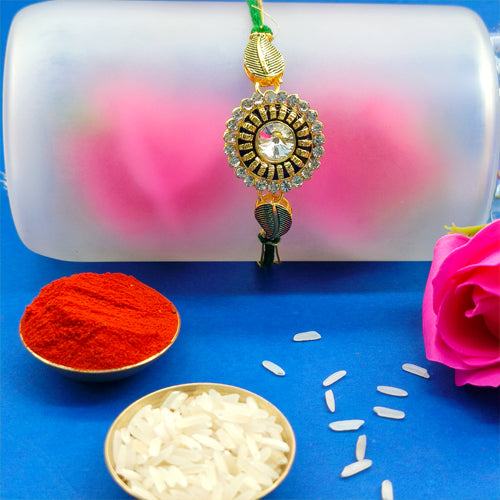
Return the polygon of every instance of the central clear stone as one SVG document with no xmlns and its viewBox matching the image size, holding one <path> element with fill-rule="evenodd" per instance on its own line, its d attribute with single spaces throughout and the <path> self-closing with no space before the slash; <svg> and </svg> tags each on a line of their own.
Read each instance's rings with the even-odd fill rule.
<svg viewBox="0 0 500 500">
<path fill-rule="evenodd" d="M 257 135 L 256 142 L 258 152 L 267 160 L 274 163 L 282 161 L 286 159 L 292 154 L 295 147 L 295 137 L 292 129 L 287 125 L 280 121 L 273 121 L 265 124 L 259 131 Z"/>
</svg>

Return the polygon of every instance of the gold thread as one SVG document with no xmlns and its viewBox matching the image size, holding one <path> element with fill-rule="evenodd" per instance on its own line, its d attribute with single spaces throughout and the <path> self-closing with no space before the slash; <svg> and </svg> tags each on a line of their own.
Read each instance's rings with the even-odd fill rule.
<svg viewBox="0 0 500 500">
<path fill-rule="evenodd" d="M 272 180 L 274 178 L 275 166 L 276 165 L 271 164 L 270 166 L 269 164 L 269 169 L 267 174 L 267 178 L 268 180 Z"/>
<path fill-rule="evenodd" d="M 262 121 L 253 113 L 252 112 L 249 116 L 250 119 L 258 128 L 261 124 L 262 126 Z"/>
<path fill-rule="evenodd" d="M 293 122 L 297 117 L 297 114 L 293 109 L 289 114 L 287 118 L 286 117 L 286 121 L 288 124 L 292 124 Z"/>
<path fill-rule="evenodd" d="M 242 155 L 242 160 L 245 162 L 252 160 L 256 156 L 254 152 L 255 151 L 250 151 L 243 156 Z"/>
<path fill-rule="evenodd" d="M 292 126 L 296 130 L 302 125 L 305 123 L 305 120 L 303 116 L 300 116 Z"/>
<path fill-rule="evenodd" d="M 304 137 L 308 135 L 309 135 L 310 131 L 306 124 L 306 126 L 296 132 L 297 137 Z"/>
<path fill-rule="evenodd" d="M 267 168 L 267 166 L 264 162 L 260 167 L 257 173 L 258 176 L 262 177 L 265 172 Z"/>
<path fill-rule="evenodd" d="M 303 158 L 309 158 L 310 154 L 309 152 L 300 148 L 297 148 L 295 152 L 297 155 Z"/>
<path fill-rule="evenodd" d="M 250 123 L 246 121 L 242 123 L 241 127 L 245 128 L 245 129 L 250 131 L 251 132 L 255 132 L 257 129 L 257 127 Z"/>
<path fill-rule="evenodd" d="M 241 131 L 238 135 L 238 138 L 244 140 L 248 141 L 252 141 L 254 137 L 254 135 L 253 134 L 249 134 L 242 132 Z"/>
<path fill-rule="evenodd" d="M 284 163 L 284 166 L 289 175 L 294 175 L 295 173 L 295 171 L 291 162 L 289 161 L 288 161 Z"/>
<path fill-rule="evenodd" d="M 255 157 L 255 158 L 251 164 L 250 163 L 249 167 L 252 171 L 258 166 L 261 161 L 259 157 Z"/>
<path fill-rule="evenodd" d="M 276 165 L 276 168 L 278 176 L 278 177 L 281 181 L 284 177 L 283 165 L 279 164 L 280 165 Z"/>
</svg>

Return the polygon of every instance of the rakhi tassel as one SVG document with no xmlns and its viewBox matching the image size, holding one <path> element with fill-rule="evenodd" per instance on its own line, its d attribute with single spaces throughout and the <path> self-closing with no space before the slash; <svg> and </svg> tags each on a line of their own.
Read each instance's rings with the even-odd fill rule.
<svg viewBox="0 0 500 500">
<path fill-rule="evenodd" d="M 278 251 L 278 244 L 282 236 L 287 233 L 291 226 L 292 220 L 292 214 L 289 202 L 281 195 L 276 196 L 271 194 L 263 196 L 259 196 L 254 211 L 255 217 L 262 229 L 262 231 L 257 235 L 262 244 L 261 257 L 258 263 L 260 267 L 268 267 L 274 263 L 281 264 Z"/>
<path fill-rule="evenodd" d="M 273 240 L 269 240 L 265 235 L 262 230 L 258 235 L 258 237 L 261 242 L 262 246 L 261 255 L 260 259 L 258 263 L 259 267 L 266 267 L 270 266 L 274 263 L 277 264 L 281 264 L 278 249 L 279 237 Z"/>
</svg>

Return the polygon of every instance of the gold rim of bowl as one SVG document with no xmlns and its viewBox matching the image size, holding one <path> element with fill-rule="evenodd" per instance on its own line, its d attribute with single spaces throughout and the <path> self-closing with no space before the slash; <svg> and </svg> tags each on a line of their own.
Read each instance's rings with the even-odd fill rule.
<svg viewBox="0 0 500 500">
<path fill-rule="evenodd" d="M 93 375 L 98 375 L 117 374 L 131 370 L 135 370 L 144 366 L 158 358 L 162 355 L 173 345 L 179 334 L 181 323 L 181 319 L 177 309 L 172 303 L 172 307 L 175 309 L 177 318 L 177 329 L 169 344 L 153 355 L 137 363 L 131 365 L 127 365 L 119 368 L 103 369 L 84 369 L 74 368 L 53 362 L 36 353 L 26 344 L 20 332 L 20 337 L 23 344 L 27 351 L 37 359 L 43 363 L 53 368 L 70 374 Z"/>
<path fill-rule="evenodd" d="M 272 416 L 276 416 L 276 422 L 283 427 L 283 439 L 289 445 L 288 460 L 281 471 L 279 477 L 268 487 L 264 489 L 256 496 L 255 500 L 262 498 L 278 487 L 289 473 L 295 457 L 296 449 L 296 439 L 291 425 L 287 419 L 277 407 L 261 396 L 248 390 L 234 386 L 225 384 L 202 382 L 204 383 L 190 383 L 171 386 L 146 395 L 137 400 L 122 411 L 116 418 L 107 432 L 104 445 L 104 454 L 105 462 L 109 472 L 114 480 L 123 490 L 134 498 L 141 499 L 116 472 L 112 453 L 113 437 L 115 431 L 127 426 L 134 415 L 144 406 L 151 404 L 153 408 L 158 407 L 163 403 L 167 395 L 174 391 L 181 391 L 187 393 L 191 396 L 196 396 L 214 389 L 223 395 L 236 393 L 244 397 L 252 396 L 260 408 L 265 410 Z"/>
</svg>

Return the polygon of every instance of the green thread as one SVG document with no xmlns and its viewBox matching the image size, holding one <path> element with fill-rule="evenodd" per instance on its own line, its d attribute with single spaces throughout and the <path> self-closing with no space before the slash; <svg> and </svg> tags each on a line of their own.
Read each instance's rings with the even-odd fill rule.
<svg viewBox="0 0 500 500">
<path fill-rule="evenodd" d="M 247 0 L 247 4 L 248 4 L 253 25 L 251 33 L 255 33 L 256 32 L 273 34 L 271 28 L 264 24 L 263 19 L 263 13 L 261 8 L 258 4 L 258 0 Z"/>
</svg>

